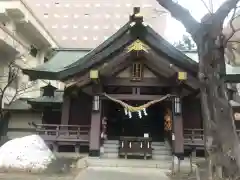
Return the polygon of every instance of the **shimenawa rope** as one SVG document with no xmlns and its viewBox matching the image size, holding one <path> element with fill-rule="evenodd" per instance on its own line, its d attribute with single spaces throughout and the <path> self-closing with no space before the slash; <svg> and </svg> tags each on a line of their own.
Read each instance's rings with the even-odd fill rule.
<svg viewBox="0 0 240 180">
<path fill-rule="evenodd" d="M 144 104 L 140 106 L 135 107 L 128 104 L 120 100 L 114 98 L 110 96 L 105 93 L 103 95 L 109 99 L 115 102 L 120 104 L 121 105 L 127 110 L 130 112 L 136 112 L 141 111 L 151 106 L 152 105 L 162 101 L 172 96 L 170 95 L 172 94 L 168 94 L 164 96 L 159 99 L 150 101 L 145 104 Z"/>
</svg>

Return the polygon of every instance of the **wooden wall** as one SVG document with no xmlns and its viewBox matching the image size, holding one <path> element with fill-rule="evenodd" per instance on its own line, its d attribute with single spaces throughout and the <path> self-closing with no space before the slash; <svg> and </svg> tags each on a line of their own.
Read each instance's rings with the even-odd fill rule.
<svg viewBox="0 0 240 180">
<path fill-rule="evenodd" d="M 69 124 L 72 125 L 90 125 L 91 123 L 92 104 L 92 97 L 88 95 L 85 93 L 81 92 L 77 98 L 72 98 L 71 100 L 70 111 Z"/>
<path fill-rule="evenodd" d="M 45 124 L 61 124 L 61 109 L 57 110 L 53 110 L 49 108 L 45 108 L 43 111 L 42 123 Z"/>
<path fill-rule="evenodd" d="M 195 128 L 200 129 L 198 128 L 203 128 L 202 118 L 201 111 L 201 107 L 200 100 L 198 99 L 185 99 L 184 98 L 182 107 L 183 115 L 183 123 L 184 129 L 190 129 Z"/>
</svg>

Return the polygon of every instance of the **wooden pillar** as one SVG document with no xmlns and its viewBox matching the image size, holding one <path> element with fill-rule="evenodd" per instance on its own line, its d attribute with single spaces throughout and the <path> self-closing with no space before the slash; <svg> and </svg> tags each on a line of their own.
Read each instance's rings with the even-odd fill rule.
<svg viewBox="0 0 240 180">
<path fill-rule="evenodd" d="M 100 155 L 100 143 L 101 125 L 101 118 L 102 106 L 101 101 L 99 96 L 102 91 L 102 86 L 99 78 L 99 74 L 98 70 L 90 70 L 90 78 L 92 82 L 94 82 L 93 86 L 92 84 L 93 100 L 92 107 L 91 126 L 90 133 L 89 152 L 89 156 L 95 157 L 99 157 Z"/>
<path fill-rule="evenodd" d="M 97 110 L 93 108 L 92 112 L 91 123 L 90 135 L 89 156 L 94 157 L 99 157 L 100 155 L 100 143 L 101 125 L 101 104 L 100 99 L 98 99 L 99 103 L 99 109 Z M 94 98 L 93 96 L 93 100 L 94 102 Z M 94 107 L 94 103 L 93 101 L 93 105 Z"/>
<path fill-rule="evenodd" d="M 173 154 L 179 158 L 179 159 L 183 159 L 184 157 L 184 143 L 183 130 L 183 126 L 182 109 L 182 104 L 180 96 L 178 94 L 172 99 L 173 113 L 173 132 L 172 136 L 173 146 Z"/>
<path fill-rule="evenodd" d="M 68 125 L 70 113 L 70 108 L 71 100 L 69 96 L 64 96 L 63 99 L 62 109 L 61 122 L 62 125 Z"/>
</svg>

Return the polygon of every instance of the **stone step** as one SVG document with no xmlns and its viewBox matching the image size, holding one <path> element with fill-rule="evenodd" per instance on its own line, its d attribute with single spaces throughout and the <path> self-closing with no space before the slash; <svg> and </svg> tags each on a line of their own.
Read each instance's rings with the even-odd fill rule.
<svg viewBox="0 0 240 180">
<path fill-rule="evenodd" d="M 171 149 L 164 146 L 152 146 L 152 149 L 155 150 L 166 150 L 170 151 Z"/>
<path fill-rule="evenodd" d="M 172 154 L 168 151 L 152 151 L 152 155 L 170 155 Z"/>
<path fill-rule="evenodd" d="M 164 142 L 152 142 L 152 146 L 165 146 L 166 143 Z"/>
<path fill-rule="evenodd" d="M 117 140 L 106 140 L 105 139 L 104 144 L 119 144 L 119 141 Z"/>
<path fill-rule="evenodd" d="M 100 156 L 102 157 L 100 158 L 118 158 L 118 151 L 117 153 L 111 152 L 107 152 L 106 154 L 106 152 Z"/>
<path fill-rule="evenodd" d="M 152 154 L 155 155 L 171 155 L 171 152 L 167 150 L 162 150 L 160 151 L 152 151 Z M 118 148 L 104 148 L 103 151 L 105 153 L 118 153 L 119 149 L 118 151 Z"/>
<path fill-rule="evenodd" d="M 171 161 L 172 160 L 172 156 L 168 155 L 153 155 L 152 158 L 154 160 L 168 161 Z"/>
<path fill-rule="evenodd" d="M 114 149 L 116 148 L 113 149 L 107 148 L 108 149 L 104 148 L 103 152 L 106 153 L 118 153 L 118 149 Z"/>
<path fill-rule="evenodd" d="M 139 168 L 154 168 L 165 169 L 169 169 L 171 166 L 171 161 L 167 161 L 151 160 L 142 160 L 124 159 L 114 159 L 108 158 L 110 159 L 92 158 L 88 158 L 87 163 L 89 168 L 90 167 L 120 167 Z M 110 156 L 112 155 L 107 155 Z"/>
<path fill-rule="evenodd" d="M 105 144 L 104 142 L 103 147 L 106 148 L 118 148 L 120 146 L 117 144 Z"/>
</svg>

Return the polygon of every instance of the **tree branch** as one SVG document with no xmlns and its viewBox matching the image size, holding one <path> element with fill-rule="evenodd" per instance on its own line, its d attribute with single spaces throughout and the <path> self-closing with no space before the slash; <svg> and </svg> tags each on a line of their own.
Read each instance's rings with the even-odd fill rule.
<svg viewBox="0 0 240 180">
<path fill-rule="evenodd" d="M 35 84 L 33 81 L 31 84 L 25 87 L 24 87 L 17 89 L 16 90 L 14 94 L 11 98 L 11 100 L 10 100 L 6 97 L 8 101 L 8 104 L 10 104 L 19 96 L 26 93 L 37 91 L 39 89 L 32 89 L 30 88 L 33 88 Z M 32 90 L 28 90 L 30 89 L 31 89 Z"/>
<path fill-rule="evenodd" d="M 199 23 L 195 20 L 187 9 L 176 3 L 171 0 L 157 0 L 158 3 L 163 7 L 169 11 L 174 18 L 182 23 L 185 27 L 187 31 L 187 32 L 191 34 L 194 39 L 195 37 L 195 36 L 200 27 L 200 23 Z"/>
<path fill-rule="evenodd" d="M 237 6 L 237 2 L 238 4 L 239 0 L 228 0 L 226 1 L 225 1 L 213 15 L 213 21 L 219 25 L 222 26 L 223 23 L 225 19 L 231 11 L 231 10 L 236 8 Z"/>
<path fill-rule="evenodd" d="M 212 9 L 211 11 L 207 4 L 204 0 L 200 0 L 211 15 L 213 12 L 212 13 Z"/>
<path fill-rule="evenodd" d="M 227 38 L 225 34 L 225 36 L 224 43 L 223 41 L 225 47 L 227 43 L 231 41 L 230 40 L 234 35 L 236 32 L 240 31 L 240 28 L 237 28 L 237 30 L 234 26 L 233 22 L 236 18 L 240 17 L 240 15 L 236 15 L 237 7 L 237 5 L 234 9 L 232 16 L 229 23 L 231 30 L 231 32 L 229 36 Z"/>
</svg>

